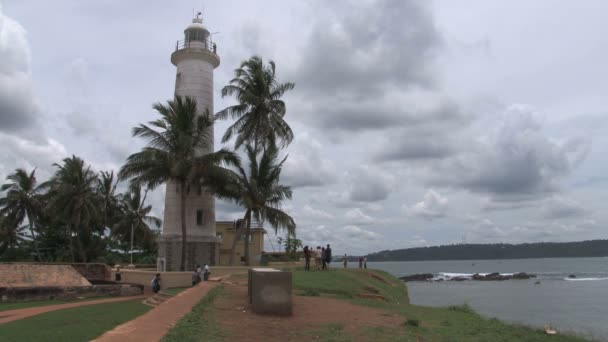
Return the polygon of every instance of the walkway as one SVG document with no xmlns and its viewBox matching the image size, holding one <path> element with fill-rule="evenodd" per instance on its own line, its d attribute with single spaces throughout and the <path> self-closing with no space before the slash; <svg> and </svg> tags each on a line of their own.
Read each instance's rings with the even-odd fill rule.
<svg viewBox="0 0 608 342">
<path fill-rule="evenodd" d="M 94 341 L 99 342 L 115 342 L 144 341 L 148 342 L 155 341 L 160 341 L 165 334 L 184 316 L 192 310 L 193 306 L 197 304 L 208 292 L 212 288 L 219 284 L 215 282 L 203 282 L 198 286 L 188 289 L 169 299 L 165 302 L 143 315 L 135 319 L 116 327 L 112 330 L 107 332 Z"/>
<path fill-rule="evenodd" d="M 46 306 L 35 307 L 11 310 L 4 311 L 0 311 L 0 324 L 2 324 L 26 318 L 53 311 L 83 306 L 115 302 L 126 301 L 140 299 L 145 299 L 147 295 L 141 295 L 139 296 L 135 296 L 112 298 L 93 300 L 71 303 L 50 305 Z"/>
</svg>

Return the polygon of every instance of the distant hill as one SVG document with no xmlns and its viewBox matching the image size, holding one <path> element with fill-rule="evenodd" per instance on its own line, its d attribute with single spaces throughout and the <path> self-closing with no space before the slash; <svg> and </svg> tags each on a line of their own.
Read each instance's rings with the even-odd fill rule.
<svg viewBox="0 0 608 342">
<path fill-rule="evenodd" d="M 601 257 L 608 256 L 608 240 L 591 240 L 576 242 L 554 243 L 550 242 L 515 244 L 464 244 L 414 248 L 381 251 L 367 256 L 369 261 L 414 261 L 437 260 L 468 260 L 491 259 L 513 259 L 536 258 L 581 257 Z"/>
</svg>

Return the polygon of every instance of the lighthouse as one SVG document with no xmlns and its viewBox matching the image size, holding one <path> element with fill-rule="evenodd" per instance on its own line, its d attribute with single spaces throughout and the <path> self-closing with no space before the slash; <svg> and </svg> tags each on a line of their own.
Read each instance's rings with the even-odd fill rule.
<svg viewBox="0 0 608 342">
<path fill-rule="evenodd" d="M 202 187 L 181 189 L 177 182 L 169 181 L 166 185 L 164 216 L 162 233 L 158 240 L 159 246 L 158 271 L 179 271 L 182 253 L 181 220 L 180 210 L 181 200 L 181 191 L 187 191 L 186 204 L 186 222 L 187 240 L 185 270 L 192 270 L 198 265 L 206 264 L 213 265 L 218 264 L 219 254 L 219 241 L 216 235 L 215 206 L 215 200 L 212 194 Z M 216 45 L 212 42 L 210 32 L 204 25 L 199 13 L 184 31 L 184 39 L 177 42 L 175 46 L 175 50 L 171 55 L 171 63 L 176 66 L 175 97 L 191 97 L 195 99 L 197 104 L 197 114 L 202 115 L 213 115 L 213 73 L 220 63 Z M 213 127 L 209 135 L 209 153 L 214 151 Z"/>
</svg>

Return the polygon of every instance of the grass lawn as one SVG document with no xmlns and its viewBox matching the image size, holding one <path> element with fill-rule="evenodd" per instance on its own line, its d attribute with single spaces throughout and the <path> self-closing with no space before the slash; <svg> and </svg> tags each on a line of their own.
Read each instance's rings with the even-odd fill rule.
<svg viewBox="0 0 608 342">
<path fill-rule="evenodd" d="M 109 298 L 114 298 L 112 297 L 102 296 L 104 297 L 93 297 L 71 300 L 61 300 L 57 299 L 55 300 L 33 301 L 24 302 L 4 303 L 0 303 L 0 312 L 5 311 L 19 309 L 34 307 L 53 305 L 71 303 L 86 301 L 97 300 Z"/>
<path fill-rule="evenodd" d="M 35 341 L 89 341 L 120 324 L 130 320 L 150 310 L 147 305 L 142 304 L 141 300 L 132 300 L 132 301 L 98 304 L 54 311 L 29 318 L 0 325 L 0 341 L 7 341 L 24 342 Z"/>
<path fill-rule="evenodd" d="M 163 290 L 161 291 L 168 294 L 174 296 L 191 287 L 181 287 L 179 288 L 171 288 Z"/>
<path fill-rule="evenodd" d="M 206 296 L 198 303 L 194 306 L 192 311 L 180 320 L 175 327 L 173 327 L 163 339 L 163 342 L 201 341 L 210 342 L 215 342 L 224 341 L 228 335 L 220 329 L 215 319 L 215 310 L 212 304 L 218 296 L 222 295 L 223 291 L 223 287 L 219 286 L 210 290 Z"/>
</svg>

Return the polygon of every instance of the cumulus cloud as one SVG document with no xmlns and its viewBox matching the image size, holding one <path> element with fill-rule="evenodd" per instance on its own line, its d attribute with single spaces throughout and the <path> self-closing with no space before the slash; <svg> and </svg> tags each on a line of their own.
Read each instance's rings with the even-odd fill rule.
<svg viewBox="0 0 608 342">
<path fill-rule="evenodd" d="M 422 201 L 418 202 L 411 206 L 404 206 L 404 209 L 407 215 L 411 216 L 425 219 L 430 220 L 438 218 L 445 217 L 448 207 L 448 199 L 432 189 L 428 189 Z"/>
<path fill-rule="evenodd" d="M 62 159 L 69 156 L 64 146 L 57 141 L 52 139 L 42 142 L 33 141 L 20 137 L 3 133 L 0 132 L 0 155 L 2 155 L 2 163 L 0 163 L 0 178 L 2 181 L 17 168 L 24 168 L 28 171 L 38 167 L 38 178 L 42 179 L 50 177 L 54 171 L 52 167 L 52 163 L 60 163 Z"/>
<path fill-rule="evenodd" d="M 302 212 L 303 216 L 308 219 L 333 219 L 335 216 L 323 210 L 314 208 L 312 206 L 308 205 L 304 205 Z"/>
<path fill-rule="evenodd" d="M 0 6 L 0 120 L 0 130 L 7 132 L 29 128 L 35 123 L 39 110 L 33 96 L 30 63 L 30 51 L 25 29 L 16 21 L 3 14 L 1 4 Z"/>
</svg>

